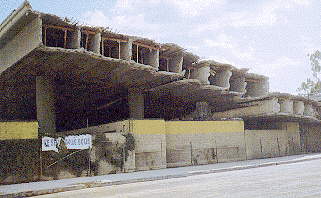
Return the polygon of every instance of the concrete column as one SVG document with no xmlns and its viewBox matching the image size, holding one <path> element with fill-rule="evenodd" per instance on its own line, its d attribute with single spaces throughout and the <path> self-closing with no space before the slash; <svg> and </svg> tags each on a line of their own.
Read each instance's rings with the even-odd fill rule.
<svg viewBox="0 0 321 198">
<path fill-rule="evenodd" d="M 55 107 L 54 80 L 46 76 L 37 76 L 36 79 L 36 98 L 37 116 L 38 124 L 39 122 L 40 133 L 55 133 L 56 131 L 56 122 Z"/>
<path fill-rule="evenodd" d="M 81 32 L 79 27 L 77 27 L 77 29 L 73 32 L 72 37 L 72 38 L 69 48 L 73 49 L 77 49 L 80 48 L 81 36 Z"/>
<path fill-rule="evenodd" d="M 303 115 L 304 111 L 304 102 L 302 101 L 294 101 L 293 106 L 294 114 L 301 115 Z"/>
<path fill-rule="evenodd" d="M 203 84 L 210 84 L 209 80 L 208 79 L 210 75 L 210 67 L 208 66 L 203 66 L 205 67 L 196 68 L 191 71 L 191 75 L 190 78 L 192 79 L 196 79 L 200 80 Z"/>
<path fill-rule="evenodd" d="M 120 45 L 120 59 L 121 59 L 125 60 L 130 61 L 132 56 L 132 40 L 127 41 L 129 42 L 121 42 Z"/>
<path fill-rule="evenodd" d="M 268 79 L 262 79 L 255 82 L 247 82 L 246 91 L 246 96 L 255 97 L 263 96 L 268 94 L 269 88 L 269 86 Z"/>
<path fill-rule="evenodd" d="M 230 88 L 230 84 L 229 82 L 231 75 L 232 77 L 232 72 L 229 70 L 222 70 L 224 71 L 217 72 L 214 77 L 214 85 L 217 86 L 229 89 Z"/>
<path fill-rule="evenodd" d="M 240 92 L 242 93 L 246 92 L 246 88 L 247 82 L 246 84 L 245 77 L 243 76 L 239 76 L 241 77 L 236 77 L 232 79 L 230 79 L 230 91 Z"/>
<path fill-rule="evenodd" d="M 278 101 L 280 105 L 280 112 L 283 113 L 288 113 L 293 114 L 293 101 L 289 99 L 279 99 Z"/>
<path fill-rule="evenodd" d="M 200 102 L 196 102 L 196 108 L 194 114 L 194 119 L 197 120 L 207 120 L 210 116 L 210 111 L 208 102 L 204 101 Z"/>
<path fill-rule="evenodd" d="M 89 50 L 95 53 L 100 54 L 101 37 L 101 33 L 99 32 L 97 33 L 93 36 L 93 40 L 92 41 L 91 46 L 89 46 Z"/>
<path fill-rule="evenodd" d="M 148 54 L 147 61 L 147 65 L 152 65 L 150 66 L 157 68 L 158 70 L 159 66 L 159 50 L 153 50 L 155 49 L 151 50 L 150 51 Z"/>
<path fill-rule="evenodd" d="M 143 119 L 144 117 L 144 96 L 142 92 L 143 91 L 132 89 L 128 91 L 128 102 L 130 118 L 133 119 Z"/>
<path fill-rule="evenodd" d="M 183 58 L 183 53 L 181 52 L 171 58 L 169 62 L 169 71 L 172 72 L 180 73 L 182 72 Z"/>
<path fill-rule="evenodd" d="M 312 104 L 305 104 L 304 107 L 304 115 L 309 116 L 314 116 L 314 112 Z"/>
</svg>

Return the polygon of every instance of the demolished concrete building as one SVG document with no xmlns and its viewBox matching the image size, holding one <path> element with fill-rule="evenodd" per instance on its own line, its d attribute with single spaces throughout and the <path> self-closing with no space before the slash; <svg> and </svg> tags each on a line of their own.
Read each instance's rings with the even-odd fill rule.
<svg viewBox="0 0 321 198">
<path fill-rule="evenodd" d="M 304 97 L 278 93 L 269 93 L 268 77 L 252 73 L 248 73 L 248 69 L 240 69 L 232 65 L 220 63 L 213 60 L 203 60 L 174 43 L 161 44 L 149 39 L 115 33 L 105 28 L 82 26 L 77 25 L 53 15 L 39 12 L 32 9 L 29 3 L 25 2 L 22 6 L 12 12 L 0 25 L 0 131 L 1 153 L 15 150 L 14 154 L 2 156 L 0 183 L 13 183 L 43 179 L 55 179 L 89 175 L 99 175 L 113 173 L 222 162 L 288 155 L 304 152 L 321 152 L 321 136 L 321 103 Z M 94 144 L 88 155 L 81 155 L 66 162 L 64 155 L 54 157 L 49 151 L 42 152 L 38 140 L 45 136 L 56 137 L 65 136 L 71 134 L 93 134 Z M 16 170 L 33 167 L 29 173 Z M 18 168 L 15 164 L 17 157 L 22 161 Z M 32 154 L 20 156 L 29 149 Z M 133 140 L 127 135 L 132 134 Z"/>
</svg>

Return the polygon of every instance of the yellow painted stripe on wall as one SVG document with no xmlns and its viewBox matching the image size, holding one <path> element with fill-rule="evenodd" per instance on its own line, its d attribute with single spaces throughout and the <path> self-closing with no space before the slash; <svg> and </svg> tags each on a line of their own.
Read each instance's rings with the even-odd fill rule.
<svg viewBox="0 0 321 198">
<path fill-rule="evenodd" d="M 37 139 L 38 137 L 38 122 L 19 122 L 13 121 L 15 122 L 0 122 L 0 140 L 23 139 Z"/>
<path fill-rule="evenodd" d="M 167 122 L 166 123 L 166 133 L 169 134 L 175 134 L 194 133 L 203 133 L 224 132 L 244 132 L 244 122 L 242 121 L 169 121 Z"/>
<path fill-rule="evenodd" d="M 163 120 L 130 120 L 130 125 L 131 125 L 130 129 L 132 133 L 139 134 L 164 134 L 166 133 L 165 126 L 165 121 Z"/>
</svg>

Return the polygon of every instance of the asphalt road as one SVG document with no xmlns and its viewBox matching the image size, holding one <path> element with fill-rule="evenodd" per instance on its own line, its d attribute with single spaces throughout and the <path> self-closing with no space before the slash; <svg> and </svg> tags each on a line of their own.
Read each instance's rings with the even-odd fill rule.
<svg viewBox="0 0 321 198">
<path fill-rule="evenodd" d="M 56 197 L 93 198 L 107 197 L 110 198 L 162 198 L 184 198 L 188 197 L 199 198 L 227 197 L 231 198 L 268 197 L 278 198 L 287 197 L 291 198 L 302 197 L 309 197 L 321 198 L 321 160 L 309 161 L 291 164 L 250 169 L 210 174 L 193 176 L 182 178 L 171 179 L 147 182 L 92 188 L 80 190 L 40 196 L 42 198 Z"/>
</svg>

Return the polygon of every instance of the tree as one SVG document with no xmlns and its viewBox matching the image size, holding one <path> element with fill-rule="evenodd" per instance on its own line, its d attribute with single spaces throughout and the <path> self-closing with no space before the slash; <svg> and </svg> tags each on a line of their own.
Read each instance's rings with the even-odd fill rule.
<svg viewBox="0 0 321 198">
<path fill-rule="evenodd" d="M 308 54 L 310 60 L 312 75 L 312 79 L 308 78 L 305 82 L 302 82 L 301 86 L 297 89 L 300 93 L 302 95 L 306 95 L 308 96 L 313 95 L 317 95 L 321 94 L 321 52 L 318 50 L 311 54 Z"/>
</svg>

